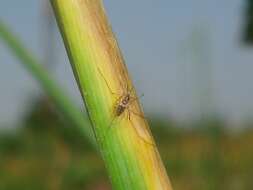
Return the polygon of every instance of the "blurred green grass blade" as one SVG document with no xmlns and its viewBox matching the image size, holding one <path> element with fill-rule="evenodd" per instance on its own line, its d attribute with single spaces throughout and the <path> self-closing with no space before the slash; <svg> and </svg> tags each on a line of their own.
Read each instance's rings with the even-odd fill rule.
<svg viewBox="0 0 253 190">
<path fill-rule="evenodd" d="M 67 119 L 71 121 L 93 146 L 96 147 L 95 139 L 92 132 L 89 121 L 79 109 L 75 105 L 71 99 L 67 96 L 65 90 L 61 89 L 59 85 L 53 78 L 43 67 L 38 60 L 33 56 L 31 52 L 27 50 L 17 37 L 12 33 L 4 23 L 0 21 L 0 38 L 10 49 L 16 57 L 20 60 L 23 65 L 37 80 L 47 93 L 53 100 L 59 109 L 64 115 Z"/>
</svg>

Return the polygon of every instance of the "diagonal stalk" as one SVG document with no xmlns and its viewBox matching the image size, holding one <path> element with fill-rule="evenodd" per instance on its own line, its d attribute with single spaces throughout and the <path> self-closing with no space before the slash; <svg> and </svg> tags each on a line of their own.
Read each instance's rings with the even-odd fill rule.
<svg viewBox="0 0 253 190">
<path fill-rule="evenodd" d="M 3 22 L 0 22 L 0 39 L 11 49 L 13 53 L 21 62 L 25 67 L 37 80 L 47 93 L 53 100 L 56 105 L 63 114 L 68 119 L 72 122 L 94 147 L 96 147 L 96 143 L 91 130 L 89 126 L 90 126 L 90 122 L 85 117 L 81 111 L 77 108 L 71 99 L 67 96 L 65 92 L 53 78 L 43 67 L 39 62 L 24 46 L 16 36 L 7 28 Z"/>
<path fill-rule="evenodd" d="M 65 45 L 75 77 L 84 100 L 90 117 L 98 144 L 114 188 L 118 190 L 143 190 L 147 189 L 154 190 L 164 189 L 171 190 L 170 182 L 149 129 L 149 127 L 144 117 L 134 89 L 116 41 L 108 24 L 101 0 L 50 0 L 65 44 Z"/>
</svg>

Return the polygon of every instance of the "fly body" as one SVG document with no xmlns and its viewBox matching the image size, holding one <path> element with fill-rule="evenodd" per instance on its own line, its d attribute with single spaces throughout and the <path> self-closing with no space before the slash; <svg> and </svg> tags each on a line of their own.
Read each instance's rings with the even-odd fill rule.
<svg viewBox="0 0 253 190">
<path fill-rule="evenodd" d="M 126 109 L 129 105 L 131 96 L 130 96 L 129 92 L 127 95 L 123 96 L 116 107 L 116 116 L 120 116 Z"/>
<path fill-rule="evenodd" d="M 153 143 L 148 139 L 145 138 L 150 135 L 148 133 L 145 129 L 144 129 L 139 126 L 141 125 L 134 126 L 133 122 L 131 118 L 131 113 L 145 120 L 145 118 L 142 114 L 136 113 L 130 108 L 131 104 L 135 102 L 138 98 L 135 95 L 133 90 L 135 89 L 131 88 L 131 90 L 128 86 L 128 84 L 124 89 L 123 87 L 123 92 L 120 94 L 113 92 L 109 85 L 109 84 L 102 73 L 98 67 L 98 70 L 100 74 L 104 80 L 110 92 L 114 95 L 118 95 L 119 98 L 118 99 L 113 107 L 114 108 L 113 112 L 114 118 L 113 116 L 111 123 L 110 121 L 109 127 L 111 127 L 113 123 L 113 122 L 116 118 L 120 117 L 125 113 L 127 113 L 127 117 L 129 121 L 130 122 L 137 133 L 137 135 L 141 138 L 147 143 L 151 145 L 153 145 Z M 147 135 L 142 135 L 145 134 Z"/>
</svg>

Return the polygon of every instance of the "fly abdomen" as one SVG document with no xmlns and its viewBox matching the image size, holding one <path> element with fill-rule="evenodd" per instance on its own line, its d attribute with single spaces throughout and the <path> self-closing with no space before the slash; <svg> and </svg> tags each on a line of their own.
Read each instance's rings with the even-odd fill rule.
<svg viewBox="0 0 253 190">
<path fill-rule="evenodd" d="M 121 105 L 118 105 L 116 109 L 116 116 L 120 116 L 125 110 L 127 108 Z"/>
</svg>

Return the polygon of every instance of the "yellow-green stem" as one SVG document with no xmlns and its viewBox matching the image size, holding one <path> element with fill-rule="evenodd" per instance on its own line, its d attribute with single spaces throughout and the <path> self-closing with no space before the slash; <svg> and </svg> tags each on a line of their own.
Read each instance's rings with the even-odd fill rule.
<svg viewBox="0 0 253 190">
<path fill-rule="evenodd" d="M 153 190 L 166 189 L 170 190 L 172 189 L 167 175 L 152 137 L 149 131 L 148 125 L 144 117 L 135 92 L 116 41 L 106 18 L 101 0 L 51 0 L 56 17 L 68 54 L 73 70 L 88 111 L 99 146 L 114 188 L 118 190 L 143 190 L 148 189 Z M 121 113 L 117 108 L 127 94 L 131 94 L 130 102 Z"/>
</svg>

